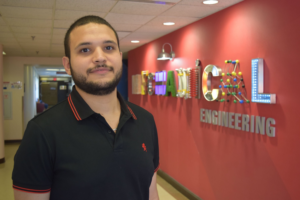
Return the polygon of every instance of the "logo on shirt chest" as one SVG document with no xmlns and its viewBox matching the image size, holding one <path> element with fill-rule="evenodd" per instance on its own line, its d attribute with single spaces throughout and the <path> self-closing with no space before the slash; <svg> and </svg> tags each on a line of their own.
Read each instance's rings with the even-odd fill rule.
<svg viewBox="0 0 300 200">
<path fill-rule="evenodd" d="M 144 150 L 145 151 L 147 152 L 147 149 L 145 144 L 143 142 L 142 147 Z"/>
</svg>

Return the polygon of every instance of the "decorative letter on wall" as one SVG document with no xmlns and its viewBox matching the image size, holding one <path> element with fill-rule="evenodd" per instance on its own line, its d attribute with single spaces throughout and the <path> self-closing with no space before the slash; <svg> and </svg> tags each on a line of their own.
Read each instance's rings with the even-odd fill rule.
<svg viewBox="0 0 300 200">
<path fill-rule="evenodd" d="M 158 95 L 165 95 L 166 91 L 166 71 L 162 71 L 160 72 L 156 72 L 155 77 L 155 94 Z"/>
<path fill-rule="evenodd" d="M 153 73 L 149 73 L 148 78 L 148 94 L 151 95 L 154 93 L 154 89 L 153 84 L 152 82 L 154 78 L 154 74 Z"/>
<path fill-rule="evenodd" d="M 209 101 L 213 101 L 217 99 L 219 95 L 219 89 L 212 89 L 212 83 L 211 85 L 212 77 L 212 76 L 217 77 L 217 76 L 221 76 L 221 69 L 214 65 L 207 65 L 204 70 L 203 73 L 202 84 L 203 94 L 206 100 Z"/>
<path fill-rule="evenodd" d="M 264 62 L 262 58 L 258 58 L 256 59 L 252 59 L 252 98 L 252 102 L 259 103 L 275 104 L 276 102 L 276 94 L 264 94 Z"/>
<path fill-rule="evenodd" d="M 135 75 L 132 75 L 132 94 L 141 94 L 141 75 L 139 74 Z"/>
<path fill-rule="evenodd" d="M 147 90 L 147 81 L 148 71 L 142 71 L 141 74 L 141 94 L 144 95 L 146 94 Z"/>
<path fill-rule="evenodd" d="M 176 97 L 176 87 L 175 82 L 174 71 L 168 71 L 167 81 L 166 86 L 166 91 L 165 96 L 169 96 L 169 93 L 170 91 L 173 97 Z"/>
</svg>

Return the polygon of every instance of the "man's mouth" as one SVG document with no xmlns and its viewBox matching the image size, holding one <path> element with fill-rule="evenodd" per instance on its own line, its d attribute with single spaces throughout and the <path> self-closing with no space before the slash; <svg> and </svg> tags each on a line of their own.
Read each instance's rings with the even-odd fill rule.
<svg viewBox="0 0 300 200">
<path fill-rule="evenodd" d="M 112 67 L 98 67 L 98 68 L 90 70 L 88 70 L 88 74 L 91 73 L 102 74 L 106 73 L 110 71 L 113 71 Z"/>
</svg>

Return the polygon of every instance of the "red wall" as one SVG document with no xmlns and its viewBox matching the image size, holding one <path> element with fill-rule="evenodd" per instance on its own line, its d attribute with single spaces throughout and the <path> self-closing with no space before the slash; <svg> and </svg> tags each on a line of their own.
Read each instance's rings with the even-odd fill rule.
<svg viewBox="0 0 300 200">
<path fill-rule="evenodd" d="M 129 74 L 129 100 L 151 112 L 154 116 L 157 124 L 159 139 L 161 169 L 167 173 L 204 200 L 254 200 L 275 200 L 300 199 L 300 145 L 299 117 L 300 111 L 298 90 L 300 73 L 299 61 L 300 53 L 300 3 L 296 0 L 287 1 L 277 0 L 246 0 L 227 9 L 205 18 L 129 52 Z M 251 95 L 251 58 L 264 58 L 265 64 L 265 92 L 277 94 L 277 103 L 272 105 L 252 103 L 248 104 L 229 104 L 206 101 L 203 97 L 199 100 L 195 99 L 186 100 L 173 97 L 132 95 L 131 76 L 145 70 L 152 72 L 163 70 L 174 70 L 181 67 L 194 67 L 195 60 L 199 58 L 202 62 L 203 69 L 207 64 L 214 64 L 223 67 L 226 59 L 239 59 L 249 99 Z M 200 122 L 200 108 L 216 110 L 223 110 L 238 113 L 271 117 L 276 120 L 276 137 L 272 138 L 255 133 L 245 132 Z M 176 59 L 172 61 L 157 61 L 156 57 L 160 53 L 162 46 L 166 42 L 171 43 L 176 54 Z M 169 52 L 169 46 L 164 49 Z"/>
</svg>

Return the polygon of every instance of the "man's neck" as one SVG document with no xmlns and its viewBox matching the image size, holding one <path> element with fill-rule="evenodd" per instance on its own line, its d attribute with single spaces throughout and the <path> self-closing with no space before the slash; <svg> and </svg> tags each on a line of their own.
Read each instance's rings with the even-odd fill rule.
<svg viewBox="0 0 300 200">
<path fill-rule="evenodd" d="M 101 114 L 103 116 L 112 115 L 112 114 L 120 112 L 120 103 L 117 97 L 117 91 L 116 89 L 111 93 L 107 95 L 101 95 L 103 96 L 89 94 L 85 92 L 79 88 L 75 85 L 77 91 L 81 96 L 84 100 L 94 112 Z"/>
</svg>

